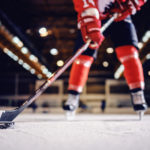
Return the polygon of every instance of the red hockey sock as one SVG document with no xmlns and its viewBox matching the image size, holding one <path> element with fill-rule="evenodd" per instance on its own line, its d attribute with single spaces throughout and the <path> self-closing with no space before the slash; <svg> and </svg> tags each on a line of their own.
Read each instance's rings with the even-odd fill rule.
<svg viewBox="0 0 150 150">
<path fill-rule="evenodd" d="M 124 68 L 124 75 L 128 84 L 128 85 L 130 89 L 131 90 L 137 88 L 145 89 L 144 88 L 144 79 L 143 70 L 141 62 L 139 58 L 137 49 L 133 46 L 132 45 L 129 45 L 125 46 L 121 46 L 117 48 L 116 49 L 117 56 L 120 61 L 124 66 L 125 70 Z"/>
<path fill-rule="evenodd" d="M 83 87 L 85 84 L 87 80 L 89 71 L 94 59 L 93 58 L 93 57 L 85 55 L 80 55 L 74 62 L 72 66 L 72 67 L 69 80 L 69 85 L 68 90 L 72 90 L 76 91 L 80 93 L 82 92 Z"/>
</svg>

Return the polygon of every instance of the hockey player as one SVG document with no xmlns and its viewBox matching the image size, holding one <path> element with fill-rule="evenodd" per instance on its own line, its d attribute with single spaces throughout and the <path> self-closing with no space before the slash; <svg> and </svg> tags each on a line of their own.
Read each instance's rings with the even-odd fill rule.
<svg viewBox="0 0 150 150">
<path fill-rule="evenodd" d="M 73 0 L 75 9 L 78 14 L 78 25 L 79 31 L 76 44 L 76 50 L 82 46 L 88 39 L 91 39 L 92 41 L 88 49 L 74 61 L 71 69 L 69 81 L 69 86 L 68 88 L 69 92 L 68 99 L 63 107 L 63 109 L 68 111 L 73 112 L 78 108 L 79 102 L 79 96 L 82 91 L 85 84 L 87 80 L 89 71 L 92 64 L 95 58 L 96 58 L 97 50 L 101 44 L 104 38 L 100 31 L 101 23 L 111 16 L 112 14 L 116 12 L 118 13 L 118 17 L 115 21 L 110 27 L 109 32 L 110 33 L 115 46 L 115 51 L 119 60 L 123 64 L 124 68 L 124 75 L 130 90 L 132 103 L 134 110 L 140 112 L 144 112 L 147 108 L 143 92 L 144 88 L 144 79 L 142 65 L 138 56 L 138 41 L 137 36 L 134 25 L 131 19 L 130 15 L 134 14 L 141 9 L 142 4 L 143 6 L 146 0 Z"/>
</svg>

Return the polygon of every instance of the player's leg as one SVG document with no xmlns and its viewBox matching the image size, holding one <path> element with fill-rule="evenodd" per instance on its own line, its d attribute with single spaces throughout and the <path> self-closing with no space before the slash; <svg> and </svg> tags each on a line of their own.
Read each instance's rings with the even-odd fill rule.
<svg viewBox="0 0 150 150">
<path fill-rule="evenodd" d="M 137 49 L 133 46 L 132 45 L 129 45 L 125 46 L 121 46 L 116 48 L 116 50 L 117 56 L 120 61 L 124 66 L 124 75 L 128 84 L 128 85 L 130 89 L 133 105 L 135 111 L 144 110 L 146 109 L 146 104 L 143 91 L 144 89 L 144 78 L 142 65 L 139 58 Z"/>
<path fill-rule="evenodd" d="M 87 80 L 89 71 L 91 66 L 93 62 L 93 57 L 85 55 L 80 55 L 74 62 L 71 69 L 69 81 L 69 86 L 68 88 L 69 92 L 69 96 L 67 101 L 64 106 L 65 111 L 66 110 L 70 110 L 73 111 L 78 108 L 79 102 L 79 95 L 82 91 L 85 84 Z"/>
<path fill-rule="evenodd" d="M 86 51 L 75 60 L 72 66 L 69 78 L 68 94 L 68 98 L 66 102 L 63 106 L 63 109 L 66 110 L 70 111 L 74 111 L 78 108 L 79 104 L 79 96 L 82 91 L 85 84 L 88 78 L 88 76 L 90 69 L 91 66 L 97 53 L 97 50 L 91 50 L 89 47 Z M 76 44 L 75 50 L 82 46 L 84 42 L 83 42 L 80 31 L 79 31 Z"/>
<path fill-rule="evenodd" d="M 129 17 L 123 21 L 116 23 L 117 31 L 117 33 L 115 33 L 115 43 L 117 56 L 120 61 L 124 66 L 124 75 L 130 90 L 133 107 L 135 111 L 144 111 L 148 108 L 147 107 L 144 96 L 144 79 L 143 70 L 141 62 L 139 58 L 138 51 L 138 45 L 137 47 L 138 42 L 136 33 L 135 28 L 130 17 Z"/>
</svg>

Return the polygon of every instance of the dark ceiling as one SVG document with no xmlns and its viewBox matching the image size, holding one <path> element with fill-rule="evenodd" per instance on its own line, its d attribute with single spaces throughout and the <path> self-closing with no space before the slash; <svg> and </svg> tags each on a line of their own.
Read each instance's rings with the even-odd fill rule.
<svg viewBox="0 0 150 150">
<path fill-rule="evenodd" d="M 57 60 L 61 59 L 65 60 L 72 55 L 73 50 L 74 46 L 74 42 L 76 38 L 76 14 L 73 8 L 73 4 L 71 0 L 4 0 L 0 2 L 0 21 L 13 33 L 17 34 L 21 39 L 25 40 L 27 44 L 32 52 L 34 54 L 38 57 L 42 64 L 46 65 L 50 71 L 54 72 L 58 68 L 56 64 Z M 111 39 L 107 38 L 104 42 L 99 51 L 97 59 L 92 68 L 92 70 L 99 70 L 112 73 L 113 74 L 119 65 L 119 62 L 117 61 L 115 53 L 110 54 L 106 53 L 106 48 L 113 46 Z M 135 23 L 139 39 L 140 40 L 146 31 L 150 29 L 150 1 L 148 1 L 146 5 L 142 8 L 142 10 L 136 14 L 133 18 L 134 23 Z M 14 73 L 18 73 L 22 72 L 27 73 L 27 71 L 20 66 L 0 50 L 0 60 L 1 74 Z M 38 31 L 40 27 L 46 27 L 50 34 L 46 37 L 40 37 Z M 141 58 L 144 60 L 145 55 L 149 52 L 150 46 L 150 42 L 147 42 L 144 48 L 141 52 Z M 49 50 L 52 48 L 57 48 L 59 51 L 59 55 L 55 56 L 50 55 Z M 109 61 L 109 65 L 106 69 L 102 64 L 103 61 Z M 148 71 L 149 69 L 150 63 L 147 63 L 145 70 Z"/>
</svg>

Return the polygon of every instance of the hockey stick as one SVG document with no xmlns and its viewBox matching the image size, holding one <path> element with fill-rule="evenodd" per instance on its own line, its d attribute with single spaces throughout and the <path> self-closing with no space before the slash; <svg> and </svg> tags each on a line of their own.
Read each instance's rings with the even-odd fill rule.
<svg viewBox="0 0 150 150">
<path fill-rule="evenodd" d="M 65 62 L 64 66 L 63 66 L 58 70 L 54 73 L 53 73 L 51 77 L 44 82 L 40 87 L 40 88 L 35 91 L 34 94 L 27 99 L 24 104 L 23 103 L 20 107 L 13 110 L 9 110 L 3 111 L 0 112 L 0 123 L 9 123 L 15 119 L 19 114 L 33 102 L 50 86 L 66 69 L 70 66 L 77 57 L 87 49 L 91 41 L 92 40 L 88 40 L 75 54 L 74 56 L 73 56 Z M 111 24 L 117 17 L 117 14 L 114 14 L 103 26 L 101 29 L 101 33 L 103 33 Z"/>
</svg>

